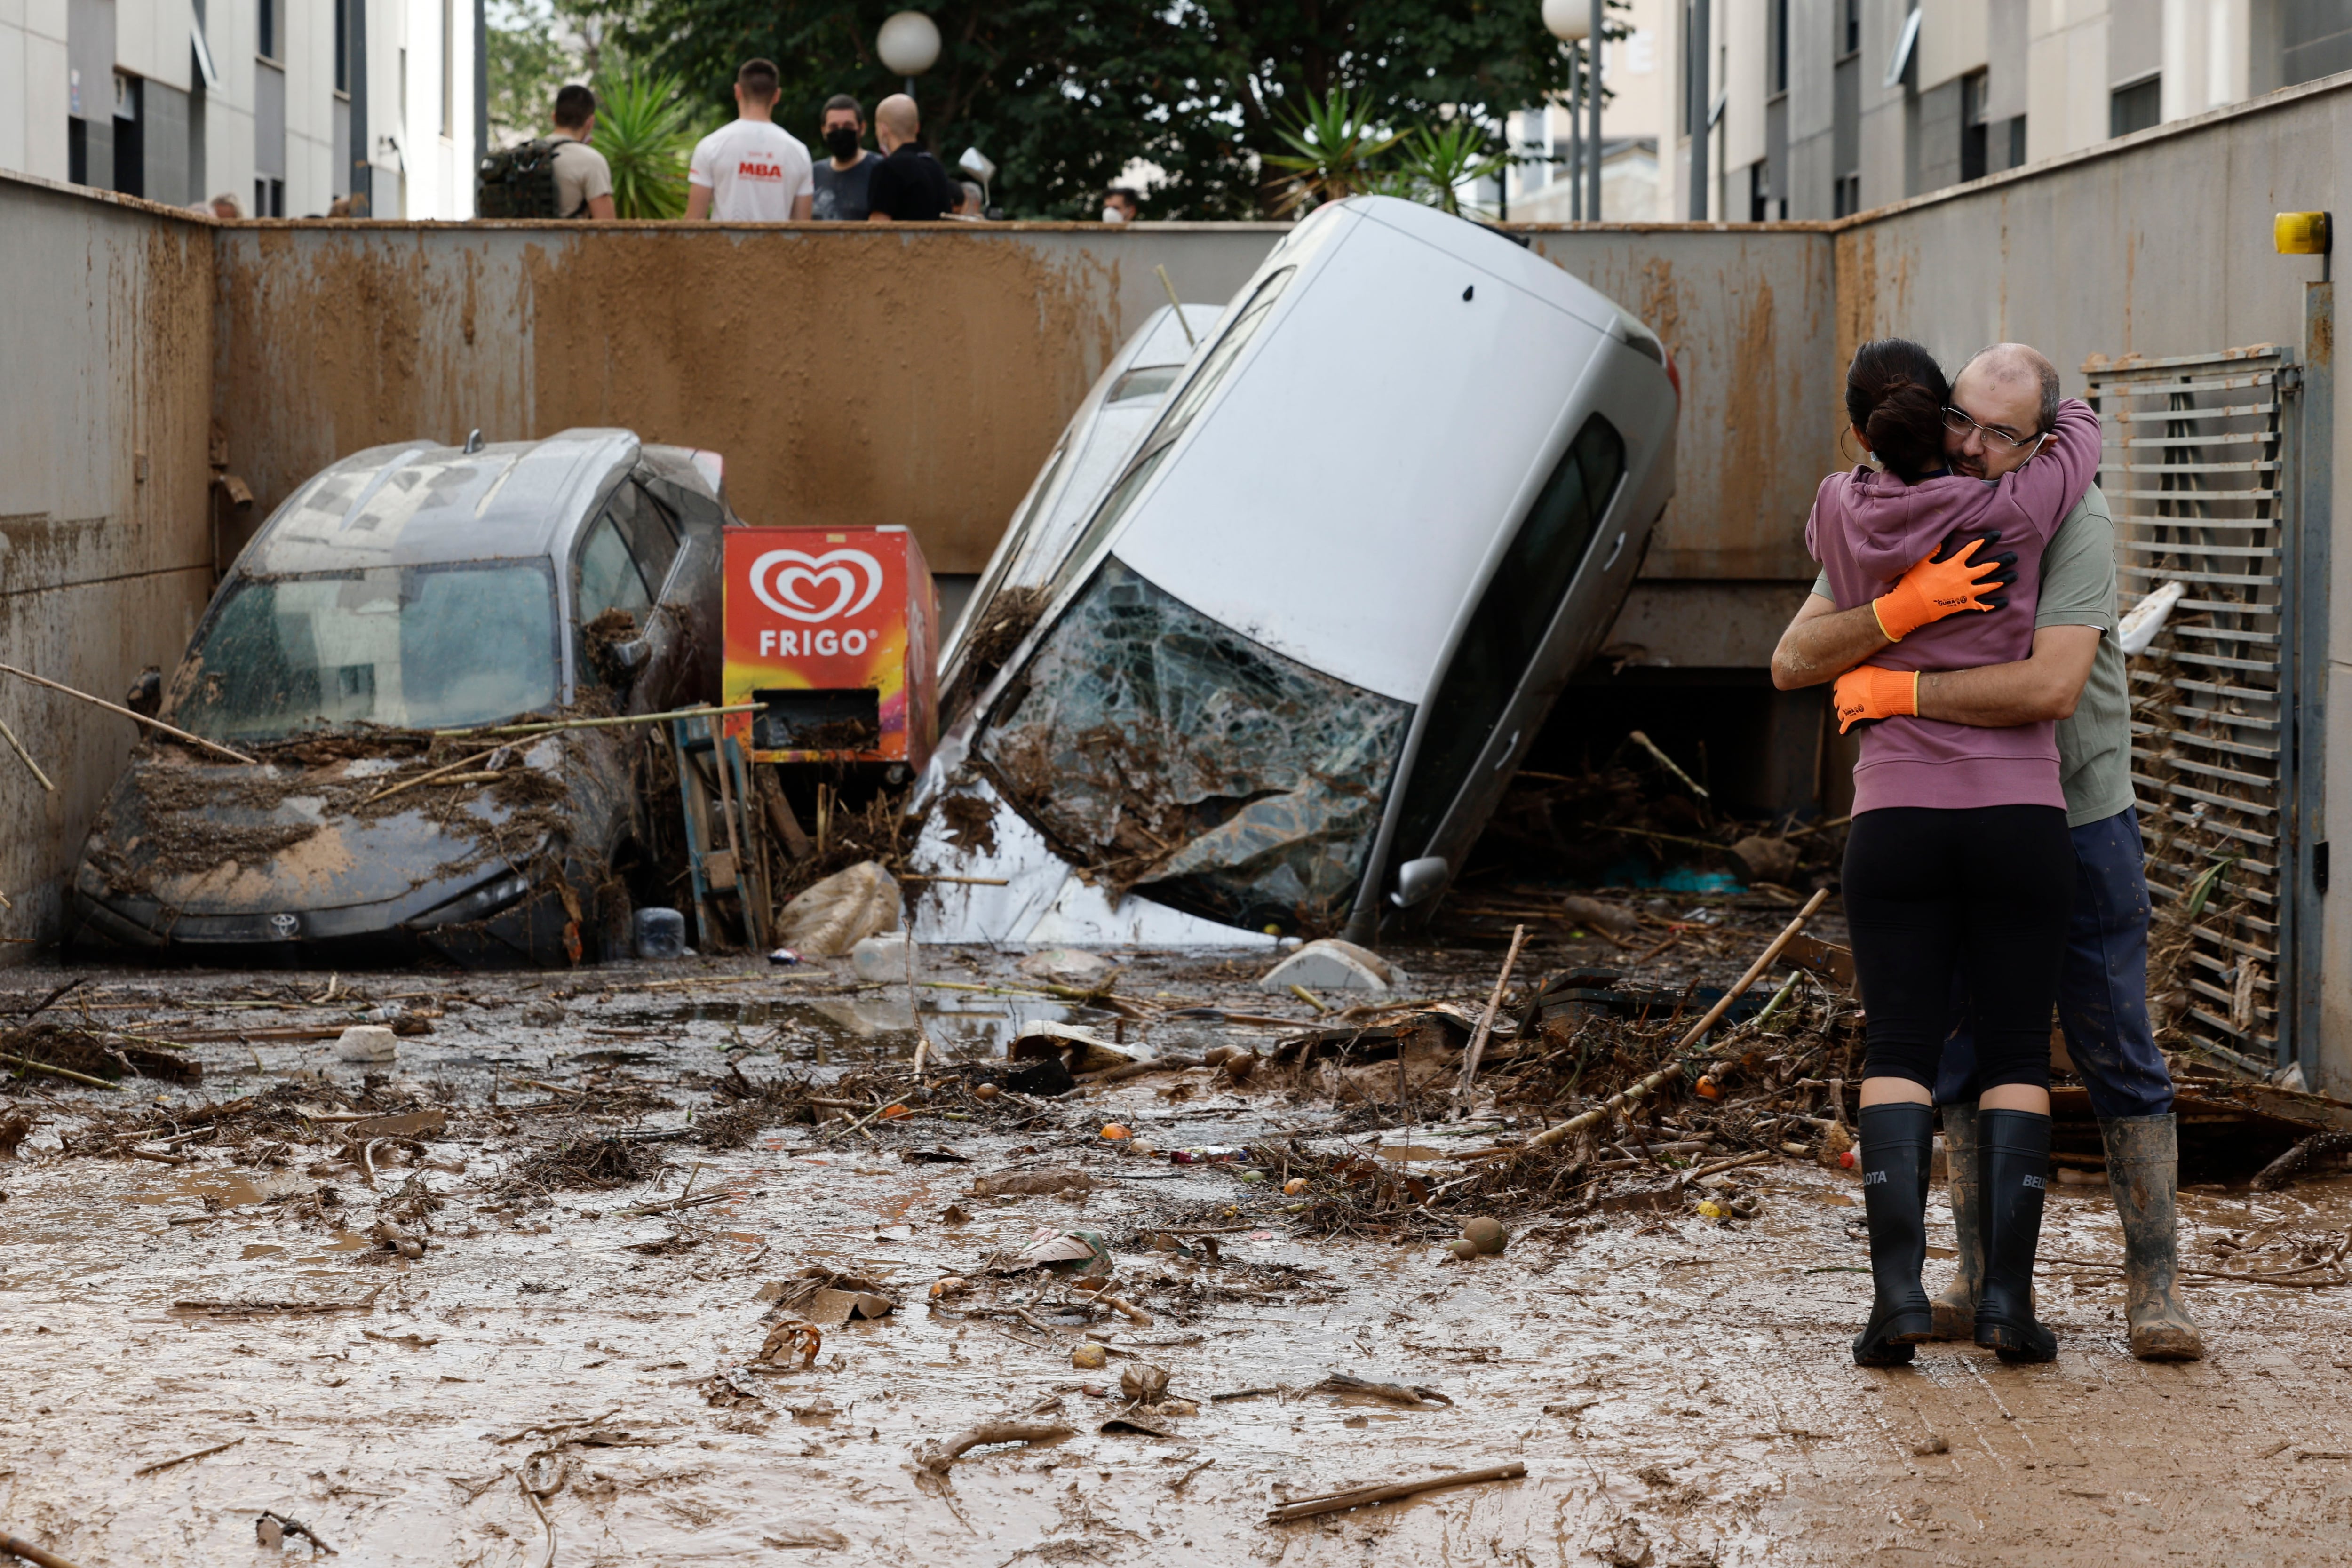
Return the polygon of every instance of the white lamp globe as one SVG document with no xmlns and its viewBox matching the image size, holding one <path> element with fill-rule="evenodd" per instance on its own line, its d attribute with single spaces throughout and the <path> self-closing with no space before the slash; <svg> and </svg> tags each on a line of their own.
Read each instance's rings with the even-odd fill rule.
<svg viewBox="0 0 2352 1568">
<path fill-rule="evenodd" d="M 923 74 L 937 61 L 942 46 L 940 33 L 930 16 L 916 11 L 900 11 L 885 19 L 877 36 L 877 49 L 881 61 L 889 71 L 903 78 Z"/>
<path fill-rule="evenodd" d="M 1547 29 L 1561 41 L 1578 42 L 1589 37 L 1591 27 L 1591 7 L 1587 0 L 1542 0 L 1541 9 L 1542 18 Z"/>
</svg>

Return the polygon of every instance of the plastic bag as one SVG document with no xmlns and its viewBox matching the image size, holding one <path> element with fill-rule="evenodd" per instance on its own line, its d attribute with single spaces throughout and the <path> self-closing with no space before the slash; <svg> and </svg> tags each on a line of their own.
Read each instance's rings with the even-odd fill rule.
<svg viewBox="0 0 2352 1568">
<path fill-rule="evenodd" d="M 815 883 L 783 906 L 776 936 L 781 943 L 807 955 L 843 957 L 867 936 L 900 928 L 900 896 L 897 882 L 878 862 L 865 861 Z"/>
</svg>

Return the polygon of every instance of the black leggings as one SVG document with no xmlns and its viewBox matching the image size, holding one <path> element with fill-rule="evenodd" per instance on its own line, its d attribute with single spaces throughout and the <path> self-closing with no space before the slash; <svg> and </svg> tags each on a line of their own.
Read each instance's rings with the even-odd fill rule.
<svg viewBox="0 0 2352 1568">
<path fill-rule="evenodd" d="M 1980 1089 L 2013 1084 L 2048 1087 L 2049 1039 L 2075 879 L 2074 854 L 2063 811 L 2053 806 L 2008 805 L 1963 809 L 1883 808 L 1855 817 L 1846 846 L 1843 890 L 1854 960 L 1867 1016 L 1866 1077 L 1892 1076 L 1932 1087 L 1943 1044 L 1958 1020 L 1953 1017 L 1955 965 L 1970 997 Z"/>
</svg>

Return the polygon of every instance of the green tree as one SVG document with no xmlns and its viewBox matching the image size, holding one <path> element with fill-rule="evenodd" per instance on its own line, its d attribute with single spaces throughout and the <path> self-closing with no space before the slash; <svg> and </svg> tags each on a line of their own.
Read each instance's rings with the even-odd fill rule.
<svg viewBox="0 0 2352 1568">
<path fill-rule="evenodd" d="M 975 144 L 1002 166 L 993 195 L 1016 216 L 1093 216 L 1102 190 L 1137 158 L 1164 171 L 1150 216 L 1242 218 L 1277 211 L 1292 179 L 1265 160 L 1289 153 L 1279 128 L 1305 111 L 1307 96 L 1360 103 L 1366 118 L 1402 132 L 1459 116 L 1484 122 L 1540 100 L 1567 83 L 1568 55 L 1543 27 L 1537 0 L 911 0 L 940 26 L 941 58 L 917 85 L 927 143 L 948 162 Z M 777 61 L 785 83 L 778 121 L 813 143 L 825 98 L 846 91 L 868 106 L 902 85 L 875 58 L 873 40 L 883 18 L 910 0 L 647 0 L 625 36 L 633 51 L 681 76 L 693 94 L 723 110 L 740 61 L 759 55 Z"/>
</svg>

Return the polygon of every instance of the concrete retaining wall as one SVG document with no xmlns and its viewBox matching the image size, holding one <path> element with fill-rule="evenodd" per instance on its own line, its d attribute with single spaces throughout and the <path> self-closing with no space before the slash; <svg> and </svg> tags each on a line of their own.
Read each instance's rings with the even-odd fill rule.
<svg viewBox="0 0 2352 1568">
<path fill-rule="evenodd" d="M 207 441 L 211 400 L 214 276 L 209 221 L 0 174 L 0 659 L 116 701 L 143 665 L 175 663 L 211 591 Z M 0 910 L 0 936 L 55 936 L 58 889 L 135 739 L 132 722 L 9 677 L 0 677 L 0 714 L 58 786 L 46 792 L 13 753 L 0 748 L 0 889 L 16 907 Z"/>
</svg>

